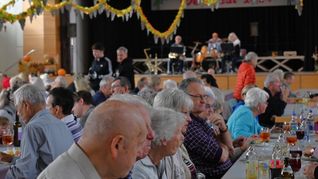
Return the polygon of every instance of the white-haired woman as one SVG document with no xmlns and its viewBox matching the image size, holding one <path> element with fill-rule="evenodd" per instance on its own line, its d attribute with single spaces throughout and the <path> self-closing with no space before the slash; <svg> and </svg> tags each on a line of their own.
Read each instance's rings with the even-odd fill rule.
<svg viewBox="0 0 318 179">
<path fill-rule="evenodd" d="M 267 107 L 267 100 L 269 96 L 268 95 L 265 91 L 259 88 L 256 87 L 251 89 L 247 92 L 244 102 L 245 102 L 245 105 L 238 107 L 230 117 L 228 123 L 227 123 L 229 131 L 230 131 L 233 139 L 235 139 L 239 137 L 239 136 L 250 137 L 254 135 L 259 134 L 261 127 L 258 122 L 256 118 L 257 115 L 264 113 Z"/>
<path fill-rule="evenodd" d="M 155 132 L 156 136 L 152 142 L 151 147 L 148 156 L 136 162 L 133 169 L 132 174 L 132 178 L 145 179 L 155 179 L 170 178 L 172 170 L 166 170 L 165 164 L 164 160 L 166 156 L 170 156 L 175 154 L 180 146 L 183 142 L 184 138 L 182 132 L 185 122 L 185 118 L 183 114 L 174 111 L 170 109 L 164 108 L 157 108 L 152 111 L 151 118 L 151 124 L 152 128 Z"/>
<path fill-rule="evenodd" d="M 187 129 L 188 125 L 191 121 L 190 112 L 192 110 L 193 104 L 192 99 L 186 94 L 182 90 L 176 89 L 164 89 L 155 96 L 153 107 L 164 107 L 169 108 L 182 113 L 186 116 L 186 123 L 184 127 L 182 132 L 185 133 Z M 174 170 L 172 174 L 172 178 L 179 179 L 177 178 L 190 179 L 196 177 L 196 170 L 194 165 L 190 158 L 188 153 L 186 149 L 183 144 L 182 144 L 176 154 L 172 156 L 166 158 L 167 163 L 168 161 L 167 167 L 172 167 Z"/>
</svg>

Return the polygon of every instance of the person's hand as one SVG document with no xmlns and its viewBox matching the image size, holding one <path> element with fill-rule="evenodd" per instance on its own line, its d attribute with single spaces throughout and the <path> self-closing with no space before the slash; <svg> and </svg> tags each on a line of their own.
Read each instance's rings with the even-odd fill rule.
<svg viewBox="0 0 318 179">
<path fill-rule="evenodd" d="M 308 157 L 312 156 L 314 152 L 314 148 L 311 146 L 307 146 L 304 150 L 304 156 Z"/>
<path fill-rule="evenodd" d="M 290 90 L 287 88 L 282 88 L 281 91 L 282 97 L 281 95 L 282 100 L 286 102 L 287 104 L 289 93 L 290 95 Z"/>
<path fill-rule="evenodd" d="M 316 167 L 318 166 L 318 163 L 310 163 L 309 165 L 305 166 L 304 170 L 304 174 L 307 178 L 312 179 L 316 178 L 315 177 L 314 175 Z"/>
<path fill-rule="evenodd" d="M 214 131 L 215 136 L 221 135 L 219 134 L 221 133 L 219 127 L 216 125 L 212 123 L 211 123 L 213 131 Z"/>
<path fill-rule="evenodd" d="M 213 114 L 208 117 L 208 120 L 212 123 L 218 126 L 221 132 L 226 131 L 227 129 L 227 127 L 223 118 L 220 114 L 213 113 Z"/>
<path fill-rule="evenodd" d="M 245 139 L 245 137 L 241 136 L 240 136 L 233 141 L 233 146 L 236 147 L 240 147 Z"/>
</svg>

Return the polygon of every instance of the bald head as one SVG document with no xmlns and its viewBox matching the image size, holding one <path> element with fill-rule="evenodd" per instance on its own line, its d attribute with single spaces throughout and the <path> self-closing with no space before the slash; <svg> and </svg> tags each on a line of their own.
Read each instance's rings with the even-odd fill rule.
<svg viewBox="0 0 318 179">
<path fill-rule="evenodd" d="M 144 118 L 149 117 L 148 113 L 139 114 L 140 106 L 138 107 L 132 104 L 125 102 L 112 100 L 102 103 L 94 109 L 90 115 L 84 128 L 83 135 L 78 143 L 88 156 L 91 161 L 96 167 L 99 174 L 103 177 L 118 178 L 126 176 L 135 162 L 137 156 L 142 149 L 142 145 L 146 139 L 147 130 Z"/>
</svg>

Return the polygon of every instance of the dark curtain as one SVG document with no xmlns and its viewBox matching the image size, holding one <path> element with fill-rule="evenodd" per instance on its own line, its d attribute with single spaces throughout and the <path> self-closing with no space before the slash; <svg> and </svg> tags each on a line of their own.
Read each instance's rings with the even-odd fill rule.
<svg viewBox="0 0 318 179">
<path fill-rule="evenodd" d="M 241 8 L 219 9 L 213 12 L 209 9 L 193 10 L 186 10 L 177 33 L 181 35 L 186 46 L 194 46 L 194 41 L 206 42 L 211 36 L 211 32 L 218 32 L 220 37 L 226 38 L 230 32 L 235 32 L 241 40 L 242 48 L 255 51 L 262 56 L 271 55 L 271 51 L 278 51 L 280 55 L 284 51 L 297 51 L 298 55 L 305 55 L 304 70 L 309 71 L 314 69 L 314 62 L 311 57 L 314 51 L 314 47 L 318 44 L 317 32 L 318 12 L 318 1 L 314 0 L 305 0 L 303 13 L 300 17 L 293 6 L 246 8 Z M 161 57 L 167 57 L 170 44 L 155 44 L 151 34 L 147 35 L 146 30 L 141 30 L 140 22 L 135 15 L 127 22 L 115 17 L 113 21 L 104 13 L 95 18 L 90 20 L 90 45 L 96 42 L 101 42 L 105 44 L 106 48 L 106 55 L 112 59 L 116 64 L 116 49 L 121 45 L 126 46 L 129 50 L 129 56 L 133 58 L 145 58 L 143 51 L 146 48 L 152 48 L 152 52 L 157 54 Z M 160 30 L 166 30 L 173 20 L 178 11 L 150 11 L 150 0 L 145 0 L 141 4 L 148 18 L 155 27 Z M 131 2 L 127 0 L 113 0 L 109 3 L 118 8 L 126 8 Z M 258 37 L 252 37 L 250 33 L 250 25 L 254 22 L 258 22 Z M 191 56 L 189 47 L 187 50 L 187 56 Z M 91 55 L 88 59 L 92 59 Z"/>
</svg>

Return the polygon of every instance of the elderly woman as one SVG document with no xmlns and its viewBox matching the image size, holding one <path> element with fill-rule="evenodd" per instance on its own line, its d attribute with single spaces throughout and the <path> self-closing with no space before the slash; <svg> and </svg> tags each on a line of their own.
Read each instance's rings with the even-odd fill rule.
<svg viewBox="0 0 318 179">
<path fill-rule="evenodd" d="M 189 115 L 193 105 L 191 98 L 181 90 L 177 89 L 165 89 L 158 93 L 154 100 L 153 107 L 164 107 L 169 108 L 182 113 L 186 115 L 186 124 L 182 132 L 185 133 L 188 125 L 191 121 L 190 115 Z M 187 179 L 196 178 L 196 171 L 193 162 L 192 162 L 186 149 L 183 144 L 181 146 L 175 155 L 166 158 L 167 163 L 168 167 L 172 167 L 175 169 L 172 174 L 172 178 L 176 179 L 180 178 Z"/>
<path fill-rule="evenodd" d="M 263 90 L 259 88 L 256 87 L 251 89 L 247 92 L 244 102 L 245 102 L 245 104 L 237 108 L 232 115 L 231 115 L 227 124 L 230 132 L 231 132 L 232 138 L 235 139 L 239 137 L 240 136 L 251 137 L 252 135 L 259 134 L 261 127 L 256 119 L 256 116 L 265 112 L 267 105 L 268 94 Z"/>
<path fill-rule="evenodd" d="M 184 114 L 176 112 L 170 109 L 164 108 L 157 108 L 152 111 L 151 118 L 151 126 L 156 134 L 151 146 L 148 156 L 136 162 L 133 169 L 132 174 L 132 178 L 145 179 L 152 178 L 150 179 L 168 178 L 171 174 L 173 168 L 167 169 L 164 161 L 166 156 L 170 156 L 175 154 L 182 143 L 184 139 L 182 132 L 185 124 Z"/>
</svg>

